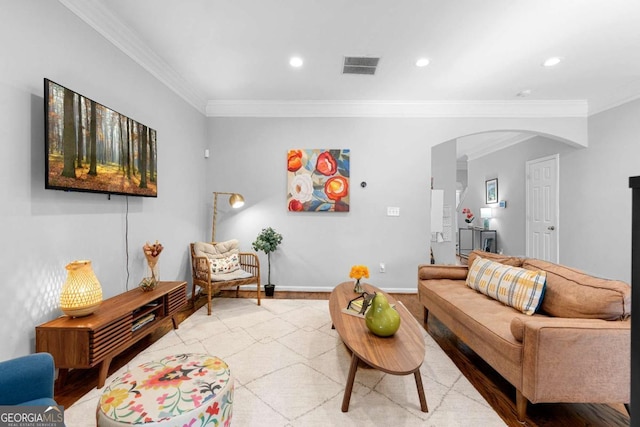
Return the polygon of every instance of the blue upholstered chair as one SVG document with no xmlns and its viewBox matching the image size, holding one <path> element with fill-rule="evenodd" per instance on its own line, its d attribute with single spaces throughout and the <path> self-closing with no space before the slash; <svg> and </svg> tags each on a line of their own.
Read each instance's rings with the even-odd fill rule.
<svg viewBox="0 0 640 427">
<path fill-rule="evenodd" d="M 29 406 L 44 405 L 48 406 L 57 405 L 54 399 L 54 383 L 55 371 L 53 357 L 48 353 L 37 353 L 5 361 L 0 363 L 0 405 L 25 405 Z"/>
</svg>

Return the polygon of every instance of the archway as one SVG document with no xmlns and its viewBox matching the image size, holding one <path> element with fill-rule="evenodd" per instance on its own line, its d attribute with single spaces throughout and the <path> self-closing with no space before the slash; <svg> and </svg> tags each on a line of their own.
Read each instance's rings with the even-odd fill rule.
<svg viewBox="0 0 640 427">
<path fill-rule="evenodd" d="M 470 209 L 476 218 L 474 222 L 476 226 L 482 226 L 480 215 L 480 208 L 491 207 L 490 228 L 496 231 L 497 237 L 493 250 L 514 255 L 526 256 L 526 175 L 525 170 L 527 161 L 559 153 L 561 159 L 563 154 L 584 147 L 585 143 L 580 143 L 546 133 L 506 129 L 480 132 L 457 137 L 432 147 L 431 154 L 432 186 L 437 189 L 443 189 L 445 194 L 444 209 L 444 231 L 441 236 L 432 234 L 431 244 L 436 263 L 452 264 L 460 262 L 457 256 L 459 252 L 459 228 L 467 226 L 461 211 L 465 208 Z M 506 202 L 506 206 L 501 208 L 499 204 L 486 205 L 485 188 L 486 181 L 495 179 L 498 186 L 500 201 Z"/>
</svg>

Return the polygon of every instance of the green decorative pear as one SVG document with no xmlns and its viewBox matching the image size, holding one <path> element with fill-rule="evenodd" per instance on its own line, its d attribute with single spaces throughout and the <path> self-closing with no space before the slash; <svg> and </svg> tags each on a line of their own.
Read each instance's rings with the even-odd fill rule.
<svg viewBox="0 0 640 427">
<path fill-rule="evenodd" d="M 385 337 L 391 336 L 400 328 L 400 316 L 396 310 L 392 307 L 390 305 L 386 297 L 381 293 L 376 293 L 370 307 L 365 316 L 365 321 L 368 328 L 372 333 L 378 336 Z"/>
</svg>

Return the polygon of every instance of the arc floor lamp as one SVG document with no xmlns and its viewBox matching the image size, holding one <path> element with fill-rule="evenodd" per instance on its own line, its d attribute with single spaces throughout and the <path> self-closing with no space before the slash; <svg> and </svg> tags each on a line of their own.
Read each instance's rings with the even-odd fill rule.
<svg viewBox="0 0 640 427">
<path fill-rule="evenodd" d="M 236 209 L 242 207 L 245 203 L 243 196 L 238 193 L 220 192 L 213 192 L 214 196 L 214 206 L 212 226 L 212 236 L 211 241 L 215 243 L 215 234 L 217 215 L 217 207 L 218 195 L 229 195 L 229 203 L 232 208 Z"/>
</svg>

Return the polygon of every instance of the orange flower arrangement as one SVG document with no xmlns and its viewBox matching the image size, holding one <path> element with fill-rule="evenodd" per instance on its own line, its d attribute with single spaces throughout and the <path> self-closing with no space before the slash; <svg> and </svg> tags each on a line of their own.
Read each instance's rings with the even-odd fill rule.
<svg viewBox="0 0 640 427">
<path fill-rule="evenodd" d="M 351 269 L 349 277 L 354 279 L 359 280 L 364 277 L 369 279 L 369 271 L 367 266 L 361 265 L 355 265 L 351 267 Z"/>
<path fill-rule="evenodd" d="M 364 277 L 369 279 L 369 271 L 367 266 L 363 265 L 354 265 L 351 269 L 349 277 L 356 279 L 354 287 L 354 292 L 358 293 L 362 293 L 363 289 L 359 281 Z"/>
</svg>

